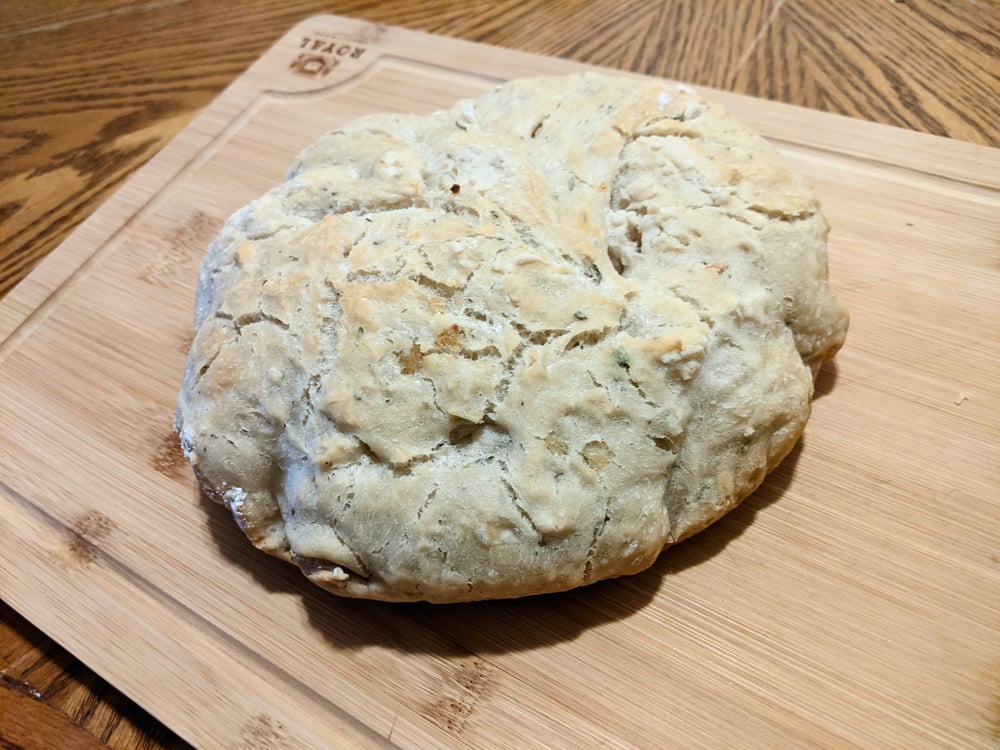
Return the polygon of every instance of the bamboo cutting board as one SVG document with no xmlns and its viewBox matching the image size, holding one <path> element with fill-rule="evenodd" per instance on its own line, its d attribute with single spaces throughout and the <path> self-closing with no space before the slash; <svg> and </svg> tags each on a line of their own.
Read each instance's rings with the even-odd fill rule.
<svg viewBox="0 0 1000 750">
<path fill-rule="evenodd" d="M 793 166 L 816 184 L 831 224 L 831 278 L 853 316 L 848 345 L 820 375 L 813 417 L 802 444 L 749 500 L 717 524 L 667 553 L 646 573 L 558 595 L 467 605 L 394 605 L 339 599 L 312 586 L 291 566 L 252 550 L 226 512 L 201 498 L 172 434 L 172 411 L 191 331 L 194 286 L 203 251 L 229 214 L 279 181 L 295 153 L 324 131 L 372 111 L 429 112 L 515 76 L 580 71 L 581 65 L 323 15 L 296 26 L 0 304 L 0 596 L 182 736 L 201 747 L 307 747 L 988 747 L 1000 739 L 1000 151 L 718 92 L 709 93 L 773 140 Z"/>
</svg>

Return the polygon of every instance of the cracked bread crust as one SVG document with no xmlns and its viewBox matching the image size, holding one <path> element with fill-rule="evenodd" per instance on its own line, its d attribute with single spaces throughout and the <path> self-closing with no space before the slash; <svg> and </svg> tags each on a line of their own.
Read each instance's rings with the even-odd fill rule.
<svg viewBox="0 0 1000 750">
<path fill-rule="evenodd" d="M 827 285 L 826 223 L 811 188 L 785 170 L 773 148 L 747 127 L 689 90 L 655 81 L 591 75 L 519 80 L 430 116 L 369 115 L 323 137 L 299 155 L 285 182 L 231 217 L 203 261 L 196 307 L 196 335 L 186 368 L 176 416 L 183 448 L 206 492 L 227 507 L 255 546 L 298 564 L 311 580 L 337 594 L 388 600 L 460 601 L 551 592 L 646 569 L 664 548 L 705 527 L 739 503 L 794 446 L 809 414 L 813 374 L 843 343 L 848 319 Z"/>
</svg>

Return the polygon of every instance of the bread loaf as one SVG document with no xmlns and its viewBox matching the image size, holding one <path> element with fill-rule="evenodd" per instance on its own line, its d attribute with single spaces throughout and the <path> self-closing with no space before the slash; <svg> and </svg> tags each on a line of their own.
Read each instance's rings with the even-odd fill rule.
<svg viewBox="0 0 1000 750">
<path fill-rule="evenodd" d="M 338 594 L 389 600 L 461 601 L 558 591 L 648 568 L 664 548 L 707 526 L 742 501 L 795 445 L 808 418 L 814 373 L 844 342 L 848 318 L 827 285 L 826 222 L 811 187 L 787 171 L 774 149 L 748 127 L 688 89 L 657 81 L 590 75 L 516 80 L 483 97 L 428 116 L 368 116 L 324 136 L 300 154 L 284 182 L 231 217 L 208 251 L 199 280 L 194 338 L 176 413 L 182 445 L 206 493 L 226 505 L 255 546 L 298 564 L 311 580 Z"/>
</svg>

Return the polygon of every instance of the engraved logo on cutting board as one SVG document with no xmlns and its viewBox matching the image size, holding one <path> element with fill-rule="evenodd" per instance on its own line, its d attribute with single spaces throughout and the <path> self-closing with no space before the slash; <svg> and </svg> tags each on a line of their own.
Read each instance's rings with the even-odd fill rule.
<svg viewBox="0 0 1000 750">
<path fill-rule="evenodd" d="M 321 32 L 302 37 L 298 46 L 299 53 L 289 66 L 293 71 L 304 76 L 321 78 L 327 75 L 343 61 L 362 59 L 367 47 Z"/>
</svg>

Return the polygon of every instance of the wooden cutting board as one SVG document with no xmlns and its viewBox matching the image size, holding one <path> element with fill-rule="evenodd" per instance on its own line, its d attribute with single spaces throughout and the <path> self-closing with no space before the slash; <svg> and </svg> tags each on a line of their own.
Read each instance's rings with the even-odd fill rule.
<svg viewBox="0 0 1000 750">
<path fill-rule="evenodd" d="M 204 747 L 377 747 L 987 747 L 1000 737 L 1000 151 L 719 92 L 707 92 L 763 132 L 818 188 L 831 224 L 831 277 L 853 316 L 848 345 L 820 377 L 813 417 L 802 444 L 753 496 L 718 524 L 667 553 L 646 573 L 560 595 L 466 605 L 395 605 L 339 599 L 307 584 L 294 567 L 252 550 L 226 512 L 201 498 L 172 434 L 172 410 L 189 342 L 195 281 L 204 249 L 230 213 L 279 181 L 295 153 L 327 129 L 374 110 L 429 112 L 515 76 L 580 71 L 581 65 L 323 15 L 298 25 L 127 184 L 0 304 L 0 596 L 187 740 Z"/>
</svg>

